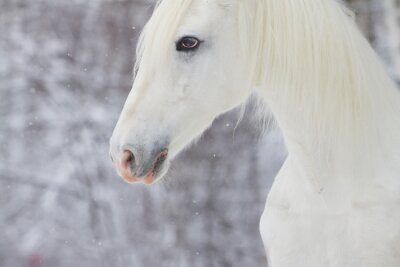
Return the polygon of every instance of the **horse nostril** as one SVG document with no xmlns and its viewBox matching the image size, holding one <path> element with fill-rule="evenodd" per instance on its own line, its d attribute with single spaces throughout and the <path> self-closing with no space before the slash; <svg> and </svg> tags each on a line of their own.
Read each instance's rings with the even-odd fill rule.
<svg viewBox="0 0 400 267">
<path fill-rule="evenodd" d="M 121 156 L 121 167 L 125 170 L 126 170 L 130 169 L 135 161 L 135 159 L 134 155 L 131 151 L 127 150 L 124 150 Z"/>
<path fill-rule="evenodd" d="M 153 171 L 156 172 L 158 171 L 166 159 L 168 155 L 168 151 L 169 150 L 165 149 L 161 151 L 157 157 L 154 163 L 153 167 Z"/>
</svg>

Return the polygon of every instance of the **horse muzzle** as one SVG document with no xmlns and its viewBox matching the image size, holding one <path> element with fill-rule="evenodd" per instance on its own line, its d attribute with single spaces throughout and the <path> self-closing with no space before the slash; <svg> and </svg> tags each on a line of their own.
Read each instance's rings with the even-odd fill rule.
<svg viewBox="0 0 400 267">
<path fill-rule="evenodd" d="M 141 182 L 149 185 L 153 183 L 162 176 L 161 173 L 166 169 L 165 165 L 168 157 L 168 148 L 156 149 L 147 153 L 143 149 L 137 148 L 130 146 L 124 146 L 117 158 L 115 162 L 116 167 L 119 174 L 127 183 L 134 183 Z"/>
</svg>

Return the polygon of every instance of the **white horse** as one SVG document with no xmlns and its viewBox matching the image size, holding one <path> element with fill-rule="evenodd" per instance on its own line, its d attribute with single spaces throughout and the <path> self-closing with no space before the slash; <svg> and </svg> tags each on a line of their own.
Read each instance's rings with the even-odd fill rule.
<svg viewBox="0 0 400 267">
<path fill-rule="evenodd" d="M 366 40 L 361 35 L 347 9 L 336 0 L 164 0 L 159 2 L 140 39 L 138 48 L 135 81 L 111 139 L 111 154 L 122 177 L 128 182 L 143 182 L 149 184 L 166 174 L 169 161 L 207 128 L 218 115 L 246 101 L 251 92 L 255 90 L 271 109 L 283 133 L 288 151 L 288 157 L 273 185 L 259 226 L 271 267 L 400 267 L 400 95 Z"/>
</svg>

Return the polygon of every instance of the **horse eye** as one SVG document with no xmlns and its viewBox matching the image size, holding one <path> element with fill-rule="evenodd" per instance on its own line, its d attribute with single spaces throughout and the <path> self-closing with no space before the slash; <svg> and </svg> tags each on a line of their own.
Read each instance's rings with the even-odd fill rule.
<svg viewBox="0 0 400 267">
<path fill-rule="evenodd" d="M 187 36 L 189 37 L 184 37 L 179 40 L 176 45 L 176 50 L 179 51 L 192 51 L 198 48 L 201 42 L 200 40 L 195 37 L 193 37 Z"/>
</svg>

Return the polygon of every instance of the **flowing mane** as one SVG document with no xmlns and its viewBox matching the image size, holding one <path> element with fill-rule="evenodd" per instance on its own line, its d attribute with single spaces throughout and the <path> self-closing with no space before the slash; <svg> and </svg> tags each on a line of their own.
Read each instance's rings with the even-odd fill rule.
<svg viewBox="0 0 400 267">
<path fill-rule="evenodd" d="M 279 122 L 285 124 L 301 124 L 302 132 L 294 133 L 313 145 L 315 157 L 328 157 L 327 151 L 338 151 L 347 156 L 345 160 L 351 159 L 349 154 L 353 153 L 355 158 L 368 154 L 378 153 L 384 143 L 400 144 L 400 95 L 375 53 L 360 32 L 343 4 L 333 0 L 288 0 L 286 1 L 240 1 L 239 14 L 239 24 L 243 51 L 249 58 L 248 67 L 253 68 L 252 85 L 263 89 L 269 104 L 275 112 Z M 387 140 L 378 140 L 386 135 Z"/>
</svg>

